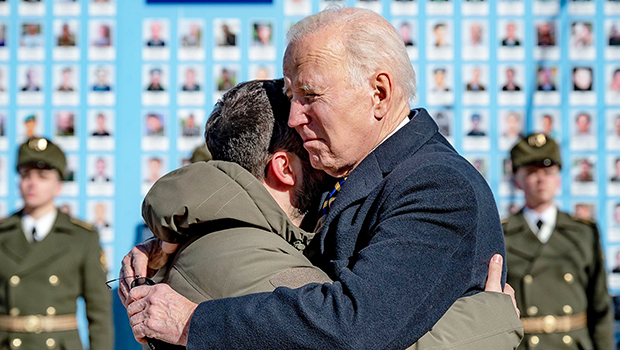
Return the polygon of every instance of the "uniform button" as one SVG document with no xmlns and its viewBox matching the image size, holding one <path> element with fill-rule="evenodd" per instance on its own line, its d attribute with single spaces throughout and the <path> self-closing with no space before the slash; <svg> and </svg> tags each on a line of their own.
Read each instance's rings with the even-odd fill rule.
<svg viewBox="0 0 620 350">
<path fill-rule="evenodd" d="M 20 348 L 22 344 L 22 340 L 19 338 L 15 338 L 11 343 L 11 347 L 12 349 L 16 349 Z"/>
<path fill-rule="evenodd" d="M 530 345 L 533 347 L 538 345 L 540 341 L 540 340 L 538 336 L 532 336 L 530 339 Z"/>
<path fill-rule="evenodd" d="M 529 284 L 528 285 L 532 283 L 533 281 L 533 277 L 530 275 L 526 275 L 523 280 L 524 280 L 525 284 Z"/>
<path fill-rule="evenodd" d="M 562 309 L 563 309 L 563 312 L 567 315 L 571 315 L 573 312 L 573 308 L 569 305 L 564 305 Z"/>
<path fill-rule="evenodd" d="M 56 344 L 55 340 L 52 338 L 48 338 L 46 341 L 46 346 L 50 349 L 51 349 L 55 348 Z"/>
<path fill-rule="evenodd" d="M 568 335 L 564 335 L 562 338 L 563 343 L 567 345 L 571 345 L 573 342 L 573 341 L 572 337 Z"/>
<path fill-rule="evenodd" d="M 53 286 L 57 286 L 59 284 L 59 280 L 57 276 L 55 275 L 51 275 L 49 278 L 49 283 Z"/>
<path fill-rule="evenodd" d="M 574 282 L 574 278 L 572 274 L 571 273 L 567 273 L 564 275 L 564 279 L 566 283 L 571 284 Z"/>
<path fill-rule="evenodd" d="M 20 310 L 17 308 L 11 308 L 10 311 L 10 315 L 13 316 L 18 316 L 20 314 Z"/>
<path fill-rule="evenodd" d="M 17 286 L 19 285 L 21 280 L 19 276 L 15 275 L 14 275 L 10 278 L 10 282 L 9 280 L 11 286 Z"/>
<path fill-rule="evenodd" d="M 56 310 L 55 308 L 51 306 L 46 309 L 47 316 L 48 315 L 52 316 L 56 314 Z"/>
<path fill-rule="evenodd" d="M 532 306 L 527 309 L 527 313 L 529 316 L 533 316 L 537 314 L 538 312 L 538 308 L 536 306 Z"/>
</svg>

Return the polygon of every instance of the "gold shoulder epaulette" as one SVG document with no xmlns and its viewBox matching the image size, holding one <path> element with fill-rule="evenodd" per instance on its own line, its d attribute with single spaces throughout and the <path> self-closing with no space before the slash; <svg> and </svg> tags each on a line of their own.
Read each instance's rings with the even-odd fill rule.
<svg viewBox="0 0 620 350">
<path fill-rule="evenodd" d="M 75 218 L 72 218 L 70 219 L 71 223 L 72 223 L 85 229 L 90 231 L 94 231 L 95 230 L 93 225 L 83 221 Z"/>
</svg>

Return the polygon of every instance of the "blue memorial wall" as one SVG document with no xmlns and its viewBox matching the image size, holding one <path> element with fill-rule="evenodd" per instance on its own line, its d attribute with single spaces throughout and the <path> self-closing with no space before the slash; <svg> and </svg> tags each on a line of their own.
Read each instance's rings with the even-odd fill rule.
<svg viewBox="0 0 620 350">
<path fill-rule="evenodd" d="M 620 294 L 620 274 L 611 272 L 620 264 L 620 1 L 516 1 L 388 1 L 246 0 L 234 1 L 182 0 L 51 0 L 31 1 L 0 1 L 0 212 L 3 216 L 21 208 L 15 164 L 17 146 L 31 135 L 50 137 L 67 152 L 70 172 L 57 205 L 98 227 L 112 278 L 118 275 L 121 259 L 135 243 L 141 222 L 141 201 L 153 181 L 165 173 L 186 164 L 193 149 L 203 141 L 204 124 L 215 101 L 230 87 L 246 79 L 282 77 L 281 61 L 286 44 L 285 31 L 294 22 L 331 4 L 369 8 L 385 16 L 401 33 L 417 75 L 418 94 L 412 105 L 426 107 L 437 121 L 443 134 L 487 179 L 497 199 L 498 209 L 503 216 L 523 205 L 523 195 L 512 186 L 508 151 L 519 135 L 539 130 L 555 137 L 563 152 L 562 190 L 557 199 L 560 208 L 575 215 L 597 221 L 601 232 L 612 294 Z M 115 302 L 117 349 L 140 348 L 127 329 L 124 308 Z"/>
</svg>

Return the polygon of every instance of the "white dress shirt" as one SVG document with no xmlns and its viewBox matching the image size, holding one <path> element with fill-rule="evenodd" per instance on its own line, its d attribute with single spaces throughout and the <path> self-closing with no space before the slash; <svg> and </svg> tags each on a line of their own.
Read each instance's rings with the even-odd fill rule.
<svg viewBox="0 0 620 350">
<path fill-rule="evenodd" d="M 526 206 L 523 210 L 525 220 L 532 231 L 538 238 L 542 243 L 546 243 L 551 236 L 555 227 L 556 222 L 557 218 L 557 207 L 553 205 L 541 213 L 539 213 L 531 209 Z M 538 221 L 542 221 L 543 224 L 539 230 L 537 225 Z"/>
<path fill-rule="evenodd" d="M 44 239 L 51 231 L 56 220 L 58 212 L 56 208 L 54 209 L 37 220 L 33 217 L 29 215 L 22 215 L 22 229 L 26 237 L 29 242 L 40 241 Z M 32 232 L 34 227 L 36 229 L 36 233 L 34 238 Z"/>
</svg>

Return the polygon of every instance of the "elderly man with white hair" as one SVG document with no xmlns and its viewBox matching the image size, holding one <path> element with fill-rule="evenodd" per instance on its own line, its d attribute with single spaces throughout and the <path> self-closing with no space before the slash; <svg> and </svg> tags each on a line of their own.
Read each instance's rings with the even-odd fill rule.
<svg viewBox="0 0 620 350">
<path fill-rule="evenodd" d="M 484 179 L 438 132 L 437 126 L 423 108 L 410 110 L 409 103 L 415 92 L 415 75 L 401 39 L 389 22 L 371 11 L 347 8 L 325 11 L 301 20 L 291 28 L 284 63 L 286 92 L 291 100 L 289 123 L 301 136 L 313 167 L 340 179 L 337 187 L 326 197 L 316 236 L 308 249 L 313 263 L 328 273 L 335 283 L 309 284 L 296 289 L 278 288 L 273 291 L 194 304 L 163 285 L 137 287 L 128 292 L 128 314 L 136 339 L 156 338 L 193 349 L 404 349 L 417 341 L 434 326 L 457 299 L 475 295 L 484 290 L 489 259 L 505 281 L 505 265 L 501 268 L 505 250 L 502 231 L 493 196 Z M 516 329 L 517 314 L 505 313 L 508 327 L 489 325 L 488 335 Z M 122 276 L 138 270 L 124 262 Z M 462 349 L 458 343 L 468 339 L 456 339 L 450 349 Z M 517 347 L 518 339 L 515 344 L 499 344 L 511 349 Z"/>
</svg>

